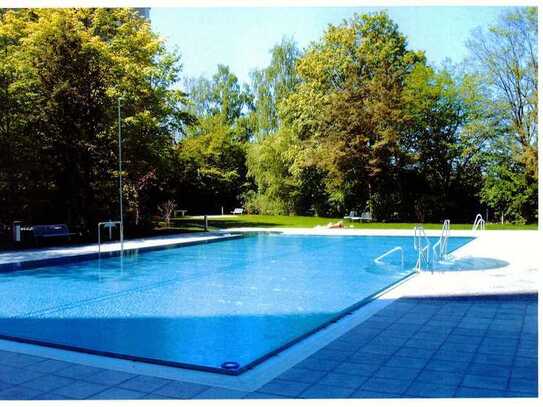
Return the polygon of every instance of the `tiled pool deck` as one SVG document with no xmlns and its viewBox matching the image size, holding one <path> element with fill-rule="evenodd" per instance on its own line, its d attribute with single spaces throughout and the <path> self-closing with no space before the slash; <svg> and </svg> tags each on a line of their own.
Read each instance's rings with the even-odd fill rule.
<svg viewBox="0 0 543 407">
<path fill-rule="evenodd" d="M 521 255 L 514 245 L 525 246 L 521 241 L 506 238 L 492 243 L 492 252 L 508 246 L 512 265 L 500 272 L 439 273 L 435 275 L 421 276 L 411 289 L 405 288 L 401 297 L 340 337 L 254 391 L 245 392 L 94 367 L 15 352 L 0 351 L 0 400 L 19 399 L 192 399 L 243 398 L 392 398 L 415 397 L 538 397 L 538 302 L 533 279 L 534 272 L 539 273 L 530 262 L 521 264 L 514 255 Z M 482 238 L 475 255 L 485 255 L 486 246 Z"/>
</svg>

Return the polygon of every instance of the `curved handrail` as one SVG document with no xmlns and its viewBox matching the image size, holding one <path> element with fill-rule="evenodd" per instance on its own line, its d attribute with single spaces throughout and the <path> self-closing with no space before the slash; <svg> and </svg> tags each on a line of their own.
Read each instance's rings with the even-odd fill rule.
<svg viewBox="0 0 543 407">
<path fill-rule="evenodd" d="M 400 246 L 396 246 L 378 257 L 374 259 L 374 262 L 378 264 L 383 264 L 382 259 L 389 255 L 394 253 L 396 252 L 400 252 L 401 264 L 401 265 L 403 269 L 404 261 L 404 252 L 402 247 Z"/>
<path fill-rule="evenodd" d="M 473 232 L 477 231 L 479 229 L 482 231 L 486 230 L 485 229 L 486 223 L 484 219 L 481 214 L 477 214 L 477 215 L 473 224 L 472 229 Z"/>
<path fill-rule="evenodd" d="M 421 271 L 423 262 L 429 265 L 430 261 L 429 254 L 430 242 L 428 238 L 422 225 L 416 225 L 414 228 L 414 239 L 413 244 L 414 248 L 418 253 L 418 259 L 415 267 L 416 271 Z M 423 247 L 422 240 L 423 238 L 426 244 Z"/>
<path fill-rule="evenodd" d="M 441 260 L 447 254 L 448 250 L 448 240 L 450 229 L 450 220 L 446 219 L 443 223 L 440 239 L 432 246 L 433 256 L 433 260 Z"/>
</svg>

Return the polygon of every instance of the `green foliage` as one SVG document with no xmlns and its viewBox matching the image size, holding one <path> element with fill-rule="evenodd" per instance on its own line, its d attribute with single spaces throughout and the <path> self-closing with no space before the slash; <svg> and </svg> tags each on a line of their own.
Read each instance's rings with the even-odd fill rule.
<svg viewBox="0 0 543 407">
<path fill-rule="evenodd" d="M 0 159 L 5 168 L 17 169 L 16 176 L 2 169 L 1 195 L 8 195 L 1 211 L 6 221 L 18 216 L 35 223 L 60 221 L 80 225 L 84 229 L 93 228 L 96 223 L 117 213 L 114 200 L 116 183 L 117 98 L 122 97 L 124 160 L 129 219 L 139 223 L 143 214 L 147 219 L 152 214 L 144 209 L 144 202 L 158 199 L 162 187 L 161 182 L 173 145 L 173 136 L 182 131 L 191 120 L 184 107 L 187 101 L 185 95 L 170 86 L 177 81 L 181 67 L 178 55 L 167 52 L 164 45 L 151 30 L 148 23 L 130 9 L 20 9 L 9 11 L 2 16 L 0 22 L 1 72 L 10 72 L 8 79 L 3 75 L 4 91 L 8 113 L 0 137 L 5 148 Z M 149 172 L 157 172 L 157 181 L 153 187 L 138 188 L 138 184 Z M 150 202 L 149 206 L 156 208 L 156 202 Z"/>
<path fill-rule="evenodd" d="M 328 26 L 322 37 L 302 52 L 293 39 L 284 39 L 272 49 L 269 67 L 251 72 L 251 85 L 242 84 L 228 67 L 220 64 L 212 78 L 186 79 L 187 94 L 177 88 L 182 67 L 179 53 L 169 52 L 145 20 L 129 9 L 20 9 L 0 12 L 0 223 L 20 218 L 30 222 L 65 222 L 89 230 L 100 220 L 111 218 L 117 213 L 117 100 L 121 96 L 124 195 L 127 205 L 127 220 L 131 225 L 148 226 L 160 202 L 196 213 L 213 213 L 244 205 L 247 212 L 262 214 L 341 216 L 351 210 L 370 210 L 378 220 L 441 221 L 444 217 L 468 221 L 487 204 L 495 216 L 518 222 L 532 222 L 537 216 L 537 17 L 536 8 L 516 8 L 503 16 L 498 25 L 474 34 L 469 44 L 473 56 L 461 66 L 429 66 L 422 52 L 410 50 L 406 38 L 386 13 L 356 15 L 340 24 Z"/>
<path fill-rule="evenodd" d="M 537 131 L 538 92 L 537 87 L 537 8 L 533 7 L 514 8 L 503 14 L 497 25 L 475 32 L 468 44 L 472 54 L 471 60 L 476 66 L 486 88 L 484 94 L 486 98 L 485 103 L 490 106 L 496 106 L 500 119 L 495 136 L 491 138 L 487 149 L 482 150 L 481 155 L 485 158 L 486 174 L 485 181 L 481 193 L 482 200 L 499 214 L 511 220 L 532 221 L 537 218 L 537 182 L 538 178 Z"/>
<path fill-rule="evenodd" d="M 280 44 L 273 47 L 271 51 L 271 61 L 269 66 L 262 70 L 256 70 L 251 73 L 253 93 L 255 96 L 254 106 L 255 104 L 254 118 L 256 122 L 257 136 L 263 137 L 279 129 L 278 106 L 296 87 L 300 83 L 300 79 L 296 69 L 296 65 L 302 53 L 293 39 L 283 38 Z"/>
</svg>

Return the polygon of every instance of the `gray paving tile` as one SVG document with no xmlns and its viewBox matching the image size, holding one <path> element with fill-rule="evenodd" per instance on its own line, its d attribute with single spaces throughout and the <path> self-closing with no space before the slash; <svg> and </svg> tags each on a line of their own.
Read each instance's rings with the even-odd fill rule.
<svg viewBox="0 0 543 407">
<path fill-rule="evenodd" d="M 35 371 L 43 373 L 53 373 L 59 370 L 67 368 L 74 365 L 72 363 L 51 359 L 46 359 L 38 363 L 34 363 L 26 367 L 26 369 Z"/>
<path fill-rule="evenodd" d="M 531 367 L 513 367 L 511 373 L 511 377 L 513 378 L 526 379 L 528 380 L 537 381 L 538 377 L 538 373 L 537 368 Z"/>
<path fill-rule="evenodd" d="M 327 374 L 325 371 L 312 370 L 294 367 L 289 369 L 276 378 L 280 380 L 293 381 L 311 384 L 316 382 Z"/>
<path fill-rule="evenodd" d="M 421 359 L 429 360 L 436 351 L 432 349 L 425 349 L 409 347 L 403 347 L 395 353 L 394 357 L 407 357 Z"/>
<path fill-rule="evenodd" d="M 409 381 L 403 381 L 394 379 L 378 378 L 374 377 L 363 383 L 359 390 L 366 390 L 370 391 L 390 393 L 395 394 L 402 394 L 408 387 L 410 383 Z"/>
<path fill-rule="evenodd" d="M 538 384 L 537 380 L 531 380 L 516 378 L 511 378 L 510 381 L 509 386 L 507 390 L 515 392 L 523 392 L 528 393 L 537 394 L 538 390 Z"/>
<path fill-rule="evenodd" d="M 495 365 L 508 367 L 513 365 L 513 355 L 497 354 L 485 354 L 477 353 L 474 359 L 474 363 Z"/>
<path fill-rule="evenodd" d="M 481 343 L 484 337 L 461 335 L 451 334 L 447 339 L 446 344 L 447 342 L 454 343 L 476 345 L 482 344 Z"/>
<path fill-rule="evenodd" d="M 146 395 L 145 393 L 116 387 L 112 387 L 105 390 L 92 396 L 88 399 L 101 400 L 131 400 L 142 399 Z"/>
<path fill-rule="evenodd" d="M 87 381 L 94 383 L 112 386 L 117 385 L 132 378 L 136 377 L 136 375 L 124 372 L 117 371 L 111 370 L 106 370 L 98 373 L 87 376 L 84 378 L 86 382 Z"/>
<path fill-rule="evenodd" d="M 74 399 L 69 397 L 57 394 L 53 392 L 48 392 L 50 393 L 44 393 L 40 394 L 33 399 L 35 400 L 74 400 Z"/>
<path fill-rule="evenodd" d="M 142 399 L 157 400 L 163 400 L 161 399 L 168 400 L 173 400 L 174 398 L 169 397 L 153 393 L 149 393 L 142 397 Z"/>
<path fill-rule="evenodd" d="M 446 341 L 441 347 L 440 350 L 442 352 L 446 352 L 469 353 L 473 353 L 477 350 L 478 346 L 477 344 L 465 343 L 458 343 Z"/>
<path fill-rule="evenodd" d="M 2 366 L 0 369 L 0 381 L 7 384 L 18 385 L 37 378 L 43 376 L 43 373 L 33 371 L 21 368 L 18 368 Z"/>
<path fill-rule="evenodd" d="M 151 376 L 139 375 L 125 381 L 117 385 L 117 387 L 124 388 L 130 390 L 139 391 L 147 393 L 150 393 L 172 382 L 172 380 L 156 377 Z"/>
<path fill-rule="evenodd" d="M 74 381 L 74 382 L 66 386 L 61 387 L 55 390 L 55 393 L 64 396 L 76 399 L 85 399 L 90 397 L 106 389 L 107 386 L 90 383 L 82 381 Z"/>
<path fill-rule="evenodd" d="M 323 371 L 325 372 L 330 371 L 336 368 L 341 362 L 337 361 L 326 360 L 312 359 L 305 359 L 305 360 L 297 364 L 296 367 L 311 370 Z"/>
<path fill-rule="evenodd" d="M 486 332 L 486 336 L 490 338 L 514 338 L 518 339 L 520 336 L 520 332 L 516 332 L 503 330 L 490 329 Z"/>
<path fill-rule="evenodd" d="M 0 400 L 29 400 L 33 399 L 40 394 L 44 392 L 41 391 L 21 386 L 16 386 L 5 390 L 0 391 Z"/>
<path fill-rule="evenodd" d="M 355 352 L 359 349 L 361 345 L 358 345 L 352 342 L 348 342 L 339 340 L 336 340 L 325 346 L 323 349 L 330 350 L 334 350 L 351 353 L 351 354 Z"/>
<path fill-rule="evenodd" d="M 430 350 L 434 351 L 438 349 L 443 344 L 444 340 L 428 340 L 410 339 L 410 340 L 406 342 L 406 346 L 408 347 L 420 349 Z"/>
<path fill-rule="evenodd" d="M 374 377 L 377 377 L 393 379 L 408 381 L 413 380 L 419 373 L 421 369 L 417 369 L 402 367 L 396 367 L 384 366 L 377 371 L 374 375 Z"/>
<path fill-rule="evenodd" d="M 514 360 L 513 365 L 516 367 L 520 367 L 533 368 L 537 369 L 538 365 L 538 361 L 537 358 L 516 357 Z"/>
<path fill-rule="evenodd" d="M 482 364 L 474 363 L 470 367 L 467 373 L 472 374 L 483 376 L 505 377 L 509 377 L 511 374 L 511 367 L 507 367 L 494 365 Z"/>
<path fill-rule="evenodd" d="M 376 399 L 395 398 L 399 398 L 403 396 L 399 395 L 391 394 L 389 393 L 375 392 L 363 390 L 358 390 L 349 396 L 349 398 L 363 398 Z"/>
<path fill-rule="evenodd" d="M 35 363 L 41 362 L 45 360 L 45 358 L 40 357 L 32 355 L 29 355 L 21 353 L 11 353 L 3 357 L 1 363 L 4 365 L 14 367 L 26 367 Z"/>
<path fill-rule="evenodd" d="M 359 351 L 352 356 L 347 360 L 350 362 L 360 363 L 377 364 L 381 364 L 385 362 L 391 356 L 387 354 L 367 353 L 369 352 Z"/>
<path fill-rule="evenodd" d="M 346 360 L 352 353 L 350 352 L 346 352 L 335 350 L 320 350 L 309 357 L 311 358 L 309 359 L 328 360 L 341 362 Z"/>
<path fill-rule="evenodd" d="M 261 388 L 256 391 L 263 393 L 274 394 L 290 397 L 295 397 L 299 395 L 310 386 L 309 384 L 297 382 L 285 381 L 275 379 L 261 387 Z"/>
<path fill-rule="evenodd" d="M 349 375 L 348 374 L 336 373 L 333 372 L 328 374 L 317 382 L 318 385 L 322 385 L 342 387 L 354 389 L 358 388 L 358 387 L 369 378 L 367 376 Z"/>
<path fill-rule="evenodd" d="M 391 355 L 397 351 L 400 347 L 399 345 L 385 345 L 377 343 L 369 343 L 361 348 L 359 352 L 376 354 L 383 355 Z"/>
<path fill-rule="evenodd" d="M 452 334 L 458 335 L 471 336 L 475 336 L 483 338 L 485 336 L 486 330 L 482 329 L 473 328 L 469 329 L 463 328 L 455 328 L 452 332 Z"/>
<path fill-rule="evenodd" d="M 359 363 L 344 362 L 336 367 L 332 372 L 347 374 L 362 376 L 369 376 L 373 374 L 380 366 L 379 364 Z"/>
<path fill-rule="evenodd" d="M 386 335 L 382 334 L 373 339 L 367 344 L 369 345 L 388 346 L 392 347 L 399 346 L 403 345 L 406 341 L 406 339 L 401 337 L 390 337 Z"/>
<path fill-rule="evenodd" d="M 51 375 L 45 375 L 38 378 L 25 382 L 23 386 L 44 392 L 50 392 L 56 389 L 70 384 L 74 382 L 74 379 Z"/>
<path fill-rule="evenodd" d="M 477 353 L 484 354 L 490 354 L 514 356 L 517 352 L 517 348 L 516 347 L 506 346 L 499 346 L 482 344 L 477 350 Z"/>
<path fill-rule="evenodd" d="M 97 374 L 106 370 L 101 368 L 77 364 L 73 364 L 66 368 L 62 369 L 55 372 L 56 375 L 77 379 L 85 378 L 89 376 Z"/>
<path fill-rule="evenodd" d="M 481 398 L 490 397 L 492 398 L 503 397 L 504 393 L 503 391 L 492 389 L 471 388 L 462 386 L 457 389 L 454 397 L 465 398 Z"/>
<path fill-rule="evenodd" d="M 469 387 L 477 388 L 494 389 L 501 390 L 505 391 L 507 384 L 507 378 L 501 377 L 493 377 L 467 374 L 462 382 L 462 386 Z"/>
<path fill-rule="evenodd" d="M 13 387 L 13 384 L 3 383 L 5 382 L 0 382 L 0 391 L 1 391 L 5 390 L 11 387 Z"/>
<path fill-rule="evenodd" d="M 503 397 L 514 398 L 537 398 L 538 396 L 537 392 L 536 394 L 532 393 L 512 392 L 505 392 L 503 396 Z"/>
<path fill-rule="evenodd" d="M 447 351 L 439 350 L 433 355 L 433 359 L 449 361 L 459 361 L 464 362 L 469 361 L 473 358 L 474 354 L 470 353 L 459 352 Z"/>
<path fill-rule="evenodd" d="M 398 356 L 392 356 L 392 358 L 385 362 L 385 366 L 394 367 L 402 367 L 415 369 L 419 369 L 423 367 L 427 364 L 428 360 L 426 359 L 415 358 Z"/>
<path fill-rule="evenodd" d="M 183 399 L 189 399 L 194 397 L 198 394 L 210 388 L 208 386 L 185 382 L 173 381 L 154 391 L 153 394 L 161 395 L 172 398 Z"/>
<path fill-rule="evenodd" d="M 343 398 L 347 398 L 352 394 L 354 390 L 349 388 L 327 385 L 318 383 L 313 385 L 304 391 L 300 396 L 301 398 L 314 399 L 318 399 Z"/>
<path fill-rule="evenodd" d="M 194 399 L 241 399 L 245 397 L 248 393 L 246 392 L 234 390 L 215 387 L 212 387 L 195 396 Z"/>
<path fill-rule="evenodd" d="M 437 384 L 447 386 L 457 386 L 461 382 L 463 378 L 463 374 L 447 372 L 438 372 L 431 370 L 426 369 L 417 377 L 417 381 L 432 384 Z"/>
<path fill-rule="evenodd" d="M 258 392 L 252 392 L 247 394 L 244 398 L 247 399 L 287 399 L 290 397 L 285 396 L 281 396 L 279 395 L 266 393 Z"/>
<path fill-rule="evenodd" d="M 406 395 L 424 398 L 434 397 L 439 398 L 452 397 L 456 390 L 456 386 L 449 386 L 423 382 L 415 381 L 407 390 L 405 393 Z"/>
<path fill-rule="evenodd" d="M 525 349 L 527 348 L 520 349 L 520 347 L 517 351 L 516 355 L 522 357 L 537 357 L 537 349 Z"/>
</svg>

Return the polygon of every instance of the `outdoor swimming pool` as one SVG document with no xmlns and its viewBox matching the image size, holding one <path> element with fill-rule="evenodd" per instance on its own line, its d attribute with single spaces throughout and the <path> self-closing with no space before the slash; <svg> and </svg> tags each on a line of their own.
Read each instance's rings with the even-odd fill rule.
<svg viewBox="0 0 543 407">
<path fill-rule="evenodd" d="M 412 237 L 283 235 L 279 234 L 254 234 L 238 238 L 180 247 L 134 251 L 124 256 L 105 256 L 100 259 L 74 258 L 37 265 L 13 265 L 0 267 L 0 337 L 112 356 L 176 366 L 238 374 L 362 304 L 377 293 L 412 273 L 416 258 Z M 402 246 L 405 254 L 404 267 L 400 266 L 399 256 L 393 254 L 382 267 L 374 263 L 374 258 L 396 246 Z M 471 238 L 450 237 L 449 247 L 450 252 L 468 242 Z"/>
</svg>

